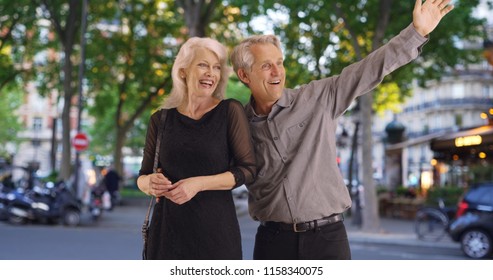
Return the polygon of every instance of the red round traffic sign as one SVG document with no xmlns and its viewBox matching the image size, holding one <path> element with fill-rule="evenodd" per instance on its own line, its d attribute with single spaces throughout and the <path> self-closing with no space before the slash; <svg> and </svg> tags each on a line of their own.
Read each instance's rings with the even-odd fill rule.
<svg viewBox="0 0 493 280">
<path fill-rule="evenodd" d="M 76 150 L 77 151 L 81 151 L 86 150 L 89 145 L 89 141 L 85 133 L 77 133 L 72 140 L 72 144 Z"/>
</svg>

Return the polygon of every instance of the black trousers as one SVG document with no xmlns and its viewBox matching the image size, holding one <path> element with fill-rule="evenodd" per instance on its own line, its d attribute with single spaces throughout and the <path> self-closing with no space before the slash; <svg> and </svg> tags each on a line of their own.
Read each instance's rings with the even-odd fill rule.
<svg viewBox="0 0 493 280">
<path fill-rule="evenodd" d="M 282 230 L 274 227 L 260 225 L 257 231 L 254 249 L 253 260 L 294 260 L 298 259 L 303 260 L 351 260 L 351 253 L 347 233 L 343 222 L 341 221 L 312 230 L 298 233 L 293 231 Z"/>
</svg>

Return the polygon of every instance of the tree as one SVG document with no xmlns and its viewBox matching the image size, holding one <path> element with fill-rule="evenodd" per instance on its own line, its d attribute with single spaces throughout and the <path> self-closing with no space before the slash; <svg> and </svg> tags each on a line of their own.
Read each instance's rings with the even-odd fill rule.
<svg viewBox="0 0 493 280">
<path fill-rule="evenodd" d="M 2 96 L 2 102 L 0 102 L 0 127 L 3 127 L 0 131 L 0 157 L 10 156 L 11 151 L 7 150 L 8 143 L 15 144 L 19 141 L 16 136 L 17 132 L 21 131 L 21 124 L 18 117 L 13 113 L 19 108 L 21 104 L 23 93 L 21 89 L 13 85 L 7 85 Z"/>
<path fill-rule="evenodd" d="M 40 53 L 46 53 L 49 46 L 49 41 L 42 37 L 42 33 L 46 28 L 40 21 L 36 13 L 37 6 L 33 5 L 31 0 L 21 0 L 13 2 L 6 0 L 0 0 L 0 49 L 0 95 L 2 98 L 2 102 L 0 106 L 0 121 L 6 129 L 0 131 L 0 153 L 13 152 L 5 150 L 9 143 L 14 144 L 19 142 L 17 135 L 22 129 L 22 124 L 16 113 L 24 98 L 28 85 L 34 81 L 41 80 L 41 76 L 46 76 L 41 69 L 46 61 L 35 60 L 35 56 Z"/>
<path fill-rule="evenodd" d="M 183 14 L 186 26 L 188 30 L 187 32 L 189 37 L 206 37 L 206 29 L 214 13 L 215 8 L 217 5 L 217 0 L 177 0 L 176 2 L 177 6 L 183 9 Z"/>
<path fill-rule="evenodd" d="M 24 73 L 24 74 L 32 70 L 31 66 L 32 52 L 34 44 L 30 42 L 36 39 L 37 33 L 34 25 L 35 19 L 35 9 L 29 5 L 29 0 L 22 0 L 14 2 L 6 0 L 1 0 L 0 3 L 0 34 L 0 70 L 0 94 L 6 86 L 18 83 L 15 79 Z"/>
<path fill-rule="evenodd" d="M 91 3 L 91 21 L 88 28 L 89 36 L 89 42 L 87 48 L 87 80 L 89 97 L 94 103 L 89 109 L 90 114 L 95 117 L 95 124 L 91 130 L 94 144 L 91 152 L 106 154 L 112 153 L 115 167 L 119 173 L 123 174 L 122 160 L 123 156 L 123 147 L 128 146 L 141 149 L 144 145 L 145 130 L 149 116 L 148 108 L 157 108 L 164 94 L 171 89 L 171 66 L 179 44 L 184 36 L 181 32 L 181 22 L 174 11 L 173 1 L 120 1 L 105 3 Z M 129 134 L 136 137 L 129 138 Z"/>
<path fill-rule="evenodd" d="M 42 7 L 43 17 L 47 19 L 52 23 L 52 27 L 60 42 L 63 54 L 62 69 L 62 80 L 64 104 L 61 117 L 62 123 L 62 157 L 59 175 L 61 179 L 68 180 L 72 172 L 71 167 L 71 110 L 75 92 L 74 82 L 76 73 L 74 66 L 74 49 L 76 45 L 79 32 L 81 9 L 81 2 L 77 0 L 62 1 L 58 0 L 32 0 L 40 7 Z M 53 71 L 51 74 L 55 74 Z"/>
</svg>

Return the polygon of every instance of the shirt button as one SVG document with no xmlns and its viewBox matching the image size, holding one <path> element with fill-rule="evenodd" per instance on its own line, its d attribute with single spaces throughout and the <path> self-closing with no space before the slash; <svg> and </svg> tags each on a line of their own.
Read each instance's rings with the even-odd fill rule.
<svg viewBox="0 0 493 280">
<path fill-rule="evenodd" d="M 281 158 L 284 160 L 287 160 L 287 157 L 285 156 Z"/>
<path fill-rule="evenodd" d="M 278 137 L 274 137 L 274 140 L 278 140 L 279 138 Z"/>
<path fill-rule="evenodd" d="M 273 120 L 270 118 L 268 118 L 267 121 L 270 122 Z"/>
</svg>

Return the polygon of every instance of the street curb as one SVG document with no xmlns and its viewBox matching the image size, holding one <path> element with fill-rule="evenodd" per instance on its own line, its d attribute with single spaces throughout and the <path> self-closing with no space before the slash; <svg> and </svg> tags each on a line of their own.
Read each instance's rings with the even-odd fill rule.
<svg viewBox="0 0 493 280">
<path fill-rule="evenodd" d="M 447 248 L 460 249 L 460 243 L 454 243 L 451 241 L 439 241 L 435 242 L 418 240 L 414 235 L 404 234 L 374 234 L 368 233 L 354 232 L 348 231 L 348 237 L 350 242 L 363 243 L 373 243 L 391 245 L 399 245 L 419 247 Z"/>
</svg>

